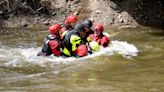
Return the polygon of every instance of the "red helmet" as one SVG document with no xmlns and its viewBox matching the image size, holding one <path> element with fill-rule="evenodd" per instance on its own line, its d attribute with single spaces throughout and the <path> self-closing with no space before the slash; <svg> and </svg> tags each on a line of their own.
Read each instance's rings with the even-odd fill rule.
<svg viewBox="0 0 164 92">
<path fill-rule="evenodd" d="M 51 34 L 57 33 L 61 28 L 59 24 L 53 24 L 55 25 L 51 25 L 49 28 L 50 33 L 51 31 Z"/>
<path fill-rule="evenodd" d="M 104 29 L 102 24 L 99 24 L 95 26 L 94 29 L 94 30 L 98 31 L 103 32 Z"/>
<path fill-rule="evenodd" d="M 66 22 L 70 23 L 78 21 L 77 20 L 77 16 L 73 15 L 71 15 L 66 18 Z"/>
</svg>

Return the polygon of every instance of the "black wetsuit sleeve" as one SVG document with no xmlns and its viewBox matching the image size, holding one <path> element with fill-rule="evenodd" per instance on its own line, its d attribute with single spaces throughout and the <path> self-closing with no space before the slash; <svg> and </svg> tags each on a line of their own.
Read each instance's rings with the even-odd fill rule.
<svg viewBox="0 0 164 92">
<path fill-rule="evenodd" d="M 47 45 L 45 42 L 43 45 L 42 52 L 46 54 L 46 56 L 47 56 L 52 54 L 49 44 L 48 46 L 48 42 Z"/>
</svg>

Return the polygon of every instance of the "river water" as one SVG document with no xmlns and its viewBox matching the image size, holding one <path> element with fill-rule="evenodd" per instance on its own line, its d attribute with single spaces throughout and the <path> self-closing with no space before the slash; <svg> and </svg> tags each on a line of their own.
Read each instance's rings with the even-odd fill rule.
<svg viewBox="0 0 164 92">
<path fill-rule="evenodd" d="M 140 28 L 130 29 L 125 29 L 121 30 L 119 34 L 113 37 L 111 37 L 112 41 L 112 45 L 108 48 L 99 52 L 99 53 L 79 59 L 73 58 L 64 59 L 51 56 L 47 57 L 37 57 L 36 54 L 41 48 L 44 36 L 48 34 L 47 31 L 38 31 L 38 29 L 0 29 L 0 91 L 3 92 L 164 92 L 164 32 L 163 30 L 144 27 Z"/>
</svg>

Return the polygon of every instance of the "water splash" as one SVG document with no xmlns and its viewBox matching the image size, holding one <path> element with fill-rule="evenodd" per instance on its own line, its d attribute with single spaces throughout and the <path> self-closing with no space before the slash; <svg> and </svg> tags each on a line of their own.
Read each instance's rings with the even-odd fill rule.
<svg viewBox="0 0 164 92">
<path fill-rule="evenodd" d="M 53 62 L 55 64 L 63 63 L 66 64 L 72 62 L 82 61 L 83 60 L 96 57 L 104 54 L 105 55 L 113 55 L 115 53 L 119 54 L 123 56 L 137 56 L 138 50 L 133 44 L 130 44 L 126 42 L 118 41 L 111 41 L 111 44 L 106 48 L 101 48 L 100 51 L 97 52 L 92 54 L 85 57 L 80 58 L 70 57 L 69 58 L 57 57 L 53 56 L 53 55 L 45 57 L 42 56 L 38 57 L 37 54 L 41 49 L 41 47 L 35 48 L 1 48 L 0 51 L 0 59 L 4 61 L 6 66 L 11 66 L 18 67 L 19 63 L 20 65 L 28 63 L 43 65 L 48 62 Z M 7 64 L 6 62 L 7 60 Z"/>
</svg>

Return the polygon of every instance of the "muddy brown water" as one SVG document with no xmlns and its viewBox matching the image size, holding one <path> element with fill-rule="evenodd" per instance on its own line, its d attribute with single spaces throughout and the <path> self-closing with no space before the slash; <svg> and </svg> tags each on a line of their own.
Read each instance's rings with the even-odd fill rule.
<svg viewBox="0 0 164 92">
<path fill-rule="evenodd" d="M 25 63 L 21 65 L 11 66 L 6 66 L 5 63 L 9 62 L 8 58 L 0 56 L 0 91 L 3 92 L 164 92 L 164 31 L 157 29 L 142 27 L 143 28 L 129 29 L 123 29 L 120 34 L 112 38 L 114 40 L 126 41 L 129 43 L 133 44 L 137 47 L 139 51 L 138 56 L 129 58 L 125 58 L 118 54 L 111 55 L 111 56 L 107 55 L 103 55 L 85 60 L 81 62 L 72 63 L 64 64 L 56 64 L 49 66 L 49 63 L 46 63 L 46 65 L 42 65 L 30 63 Z M 11 48 L 29 48 L 41 47 L 44 36 L 49 33 L 45 31 L 39 31 L 28 29 L 0 29 L 0 49 L 8 51 L 8 54 L 14 53 Z M 11 57 L 18 58 L 13 56 L 15 54 L 11 54 Z M 0 53 L 7 53 L 1 51 Z M 9 52 L 7 48 L 10 48 Z"/>
</svg>

